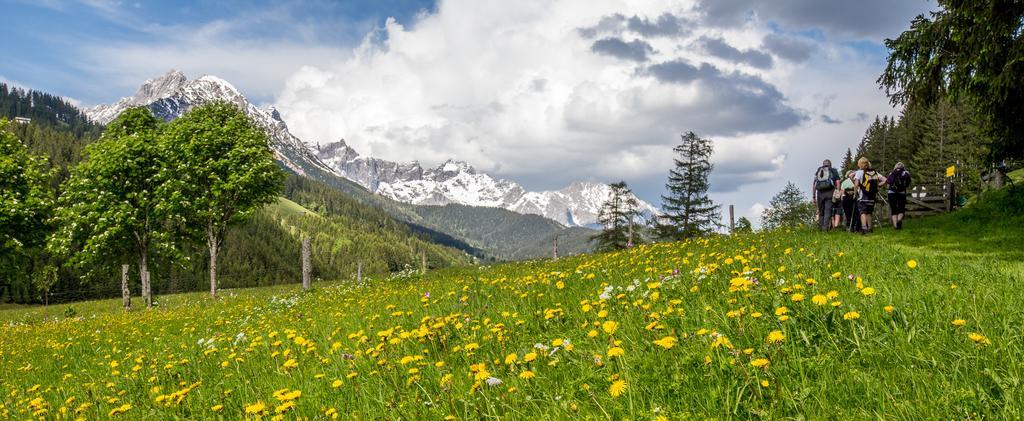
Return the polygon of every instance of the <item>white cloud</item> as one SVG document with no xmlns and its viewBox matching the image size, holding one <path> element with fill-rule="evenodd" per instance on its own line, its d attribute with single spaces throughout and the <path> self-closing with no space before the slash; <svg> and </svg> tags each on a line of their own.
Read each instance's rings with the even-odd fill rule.
<svg viewBox="0 0 1024 421">
<path fill-rule="evenodd" d="M 765 180 L 779 170 L 783 158 L 777 133 L 802 122 L 802 112 L 774 87 L 774 72 L 710 56 L 696 40 L 706 35 L 724 38 L 741 49 L 757 48 L 767 29 L 728 30 L 678 27 L 697 17 L 692 4 L 668 1 L 654 2 L 604 1 L 520 2 L 512 9 L 505 2 L 443 1 L 435 12 L 407 28 L 389 21 L 381 31 L 386 37 L 369 37 L 350 59 L 333 66 L 306 66 L 290 78 L 276 103 L 293 130 L 304 140 L 324 143 L 343 138 L 362 153 L 393 160 L 419 160 L 430 165 L 454 157 L 472 162 L 477 168 L 521 181 L 534 188 L 556 188 L 578 179 L 615 180 L 620 178 L 658 186 L 671 164 L 671 148 L 688 129 L 717 139 L 720 150 L 716 156 L 729 182 L 739 184 Z M 645 56 L 620 57 L 593 51 L 594 43 L 609 36 L 598 29 L 580 31 L 618 14 L 622 23 L 637 15 L 635 30 L 623 23 L 612 30 L 625 44 L 643 39 Z M 693 74 L 670 80 L 646 70 L 649 66 L 673 61 L 695 69 Z M 671 22 L 665 14 L 678 17 L 669 37 L 663 32 L 645 38 L 653 21 Z"/>
</svg>

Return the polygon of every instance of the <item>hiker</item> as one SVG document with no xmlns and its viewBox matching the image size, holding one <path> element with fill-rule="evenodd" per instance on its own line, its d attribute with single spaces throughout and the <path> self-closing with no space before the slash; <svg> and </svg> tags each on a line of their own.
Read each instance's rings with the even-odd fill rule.
<svg viewBox="0 0 1024 421">
<path fill-rule="evenodd" d="M 865 157 L 861 157 L 857 162 L 858 168 L 854 176 L 854 182 L 858 192 L 858 210 L 860 214 L 861 226 L 861 234 L 866 234 L 872 231 L 873 214 L 875 202 L 879 188 L 886 183 L 886 179 L 880 175 L 873 169 L 869 160 Z"/>
<path fill-rule="evenodd" d="M 835 229 L 841 226 L 841 223 L 843 214 L 842 201 L 843 193 L 841 188 L 834 189 L 832 209 L 833 210 L 832 215 L 831 228 Z"/>
<path fill-rule="evenodd" d="M 845 223 L 845 228 L 850 232 L 859 232 L 861 226 L 859 214 L 857 208 L 857 194 L 854 179 L 856 171 L 850 169 L 846 174 L 841 184 L 840 189 L 842 193 L 841 206 Z"/>
<path fill-rule="evenodd" d="M 821 230 L 826 231 L 830 229 L 833 221 L 833 195 L 835 190 L 839 185 L 839 176 L 838 171 L 831 166 L 831 160 L 825 159 L 821 167 L 816 170 L 812 188 L 812 196 L 817 206 L 818 214 L 818 225 Z"/>
<path fill-rule="evenodd" d="M 911 176 L 902 162 L 898 162 L 886 178 L 886 183 L 888 186 L 887 196 L 890 210 L 892 226 L 897 230 L 901 230 L 903 221 L 905 215 L 907 200 L 907 190 L 911 183 Z"/>
</svg>

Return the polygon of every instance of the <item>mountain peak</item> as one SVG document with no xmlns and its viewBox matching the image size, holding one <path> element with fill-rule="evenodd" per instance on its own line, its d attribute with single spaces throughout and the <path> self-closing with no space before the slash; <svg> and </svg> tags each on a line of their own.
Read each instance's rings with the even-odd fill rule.
<svg viewBox="0 0 1024 421">
<path fill-rule="evenodd" d="M 436 168 L 438 171 L 444 173 L 456 173 L 463 172 L 473 174 L 477 172 L 468 162 L 453 159 L 449 159 Z"/>
<path fill-rule="evenodd" d="M 187 83 L 187 78 L 184 73 L 176 69 L 172 69 L 165 74 L 149 79 L 140 86 L 132 99 L 133 105 L 141 105 L 150 103 L 165 97 L 171 96 Z"/>
</svg>

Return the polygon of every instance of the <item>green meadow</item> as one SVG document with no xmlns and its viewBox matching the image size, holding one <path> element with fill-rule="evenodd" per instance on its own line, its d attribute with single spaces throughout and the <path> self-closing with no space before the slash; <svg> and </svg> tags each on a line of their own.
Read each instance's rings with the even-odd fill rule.
<svg viewBox="0 0 1024 421">
<path fill-rule="evenodd" d="M 869 236 L 790 230 L 647 245 L 622 252 L 395 275 L 363 283 L 324 282 L 305 292 L 297 285 L 225 291 L 216 303 L 202 293 L 161 296 L 157 309 L 121 311 L 119 299 L 0 310 L 0 413 L 4 418 L 83 419 L 238 419 L 242 418 L 509 419 L 878 418 L 1017 418 L 1023 413 L 1024 347 L 1022 340 L 1024 261 L 1024 188 L 1017 187 L 987 194 L 962 212 L 908 222 L 901 233 L 882 229 Z"/>
</svg>

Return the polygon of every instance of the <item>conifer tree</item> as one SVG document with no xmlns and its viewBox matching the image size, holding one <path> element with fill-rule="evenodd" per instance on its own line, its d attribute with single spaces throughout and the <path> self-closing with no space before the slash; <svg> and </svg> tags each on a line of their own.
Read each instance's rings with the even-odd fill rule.
<svg viewBox="0 0 1024 421">
<path fill-rule="evenodd" d="M 673 150 L 677 156 L 674 160 L 675 167 L 670 171 L 667 185 L 668 195 L 662 196 L 664 213 L 657 220 L 655 229 L 657 237 L 667 240 L 678 240 L 705 235 L 711 232 L 720 225 L 719 207 L 713 203 L 707 194 L 709 187 L 709 176 L 713 168 L 710 160 L 713 150 L 713 145 L 711 139 L 701 138 L 691 131 L 681 136 L 681 142 Z"/>
<path fill-rule="evenodd" d="M 841 166 L 841 170 L 844 174 L 848 171 L 856 169 L 856 163 L 853 157 L 851 149 L 847 147 L 847 150 L 843 158 Z"/>
<path fill-rule="evenodd" d="M 627 248 L 639 244 L 640 239 L 637 221 L 640 217 L 639 202 L 625 182 L 621 181 L 609 185 L 611 192 L 608 199 L 600 207 L 598 217 L 598 223 L 602 225 L 602 231 L 598 234 L 591 237 L 591 241 L 597 241 L 597 251 L 609 251 Z"/>
</svg>

